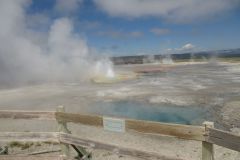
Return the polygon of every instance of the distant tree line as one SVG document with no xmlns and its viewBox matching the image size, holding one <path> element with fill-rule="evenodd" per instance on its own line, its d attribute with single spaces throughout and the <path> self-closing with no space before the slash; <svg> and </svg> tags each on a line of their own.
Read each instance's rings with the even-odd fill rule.
<svg viewBox="0 0 240 160">
<path fill-rule="evenodd" d="M 197 59 L 208 59 L 212 57 L 225 58 L 240 58 L 240 49 L 231 49 L 227 50 L 209 51 L 196 52 L 194 53 L 170 54 L 170 55 L 159 54 L 157 55 L 143 55 L 129 56 L 111 57 L 111 59 L 115 65 L 124 64 L 138 64 L 149 63 L 153 62 L 160 61 L 165 58 L 170 58 L 174 61 L 188 61 L 192 59 L 196 60 Z"/>
</svg>

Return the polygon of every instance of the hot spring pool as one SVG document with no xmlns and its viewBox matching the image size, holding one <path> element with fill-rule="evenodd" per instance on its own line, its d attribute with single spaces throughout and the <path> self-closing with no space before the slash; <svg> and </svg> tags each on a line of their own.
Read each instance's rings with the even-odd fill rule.
<svg viewBox="0 0 240 160">
<path fill-rule="evenodd" d="M 196 107 L 192 106 L 192 107 L 177 106 L 169 104 L 154 104 L 144 103 L 132 101 L 117 101 L 115 102 L 98 102 L 91 106 L 91 110 L 88 112 L 95 114 L 125 118 L 129 118 L 142 120 L 146 120 L 162 122 L 174 123 L 185 124 L 200 124 L 204 121 L 208 119 L 210 116 L 207 110 L 200 107 Z"/>
</svg>

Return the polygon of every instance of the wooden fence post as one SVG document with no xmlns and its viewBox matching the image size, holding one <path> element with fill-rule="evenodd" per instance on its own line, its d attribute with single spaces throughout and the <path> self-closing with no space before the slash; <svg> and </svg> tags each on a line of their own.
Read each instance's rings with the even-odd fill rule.
<svg viewBox="0 0 240 160">
<path fill-rule="evenodd" d="M 202 160 L 214 160 L 214 151 L 213 144 L 211 143 L 207 143 L 209 142 L 202 141 Z M 214 122 L 207 122 L 207 121 L 203 123 L 203 125 L 205 128 L 205 132 L 207 132 L 207 128 L 214 128 Z"/>
<path fill-rule="evenodd" d="M 66 122 L 60 121 L 58 119 L 57 123 L 58 121 L 58 132 L 69 133 L 71 132 L 67 129 L 67 125 Z M 70 153 L 68 152 L 70 152 L 69 145 L 65 144 L 61 144 L 61 148 L 63 156 L 68 157 Z M 65 108 L 62 106 L 58 106 L 57 108 L 57 112 L 65 112 Z"/>
</svg>

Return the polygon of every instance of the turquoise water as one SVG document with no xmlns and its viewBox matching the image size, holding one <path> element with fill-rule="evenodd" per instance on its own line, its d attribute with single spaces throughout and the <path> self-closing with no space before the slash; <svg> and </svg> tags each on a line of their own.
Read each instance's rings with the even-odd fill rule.
<svg viewBox="0 0 240 160">
<path fill-rule="evenodd" d="M 131 101 L 119 101 L 115 102 L 99 102 L 94 105 L 91 112 L 102 115 L 111 116 L 117 117 L 128 118 L 143 120 L 148 120 L 162 122 L 176 123 L 183 124 L 200 124 L 209 117 L 209 113 L 204 109 L 200 107 L 196 107 L 192 106 L 192 107 L 177 106 L 169 104 L 155 104 L 143 103 Z"/>
</svg>

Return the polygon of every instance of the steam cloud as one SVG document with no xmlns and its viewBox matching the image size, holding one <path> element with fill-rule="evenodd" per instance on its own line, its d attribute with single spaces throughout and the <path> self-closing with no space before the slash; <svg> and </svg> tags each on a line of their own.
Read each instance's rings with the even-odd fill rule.
<svg viewBox="0 0 240 160">
<path fill-rule="evenodd" d="M 60 18 L 53 21 L 47 32 L 39 32 L 28 26 L 28 15 L 25 11 L 26 7 L 32 2 L 28 0 L 0 0 L 0 22 L 1 26 L 0 31 L 0 88 L 11 86 L 16 86 L 20 85 L 50 81 L 66 81 L 85 80 L 87 79 L 90 68 L 91 59 L 89 55 L 90 50 L 85 40 L 80 37 L 78 33 L 74 33 L 74 28 L 72 22 L 69 18 Z"/>
</svg>

